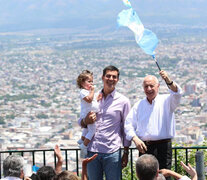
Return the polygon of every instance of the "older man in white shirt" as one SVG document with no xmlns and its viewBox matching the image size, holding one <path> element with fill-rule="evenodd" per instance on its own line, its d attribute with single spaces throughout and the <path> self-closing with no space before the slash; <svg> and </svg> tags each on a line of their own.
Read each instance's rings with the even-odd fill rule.
<svg viewBox="0 0 207 180">
<path fill-rule="evenodd" d="M 144 78 L 143 85 L 144 91 L 147 97 L 138 101 L 133 107 L 129 113 L 126 119 L 125 124 L 125 128 L 126 138 L 133 141 L 139 151 L 140 155 L 145 153 L 152 154 L 159 160 L 160 169 L 166 168 L 169 169 L 171 168 L 172 154 L 172 149 L 171 140 L 175 134 L 175 127 L 174 112 L 177 106 L 179 105 L 181 97 L 181 88 L 169 78 L 168 74 L 165 71 L 161 70 L 160 73 L 161 76 L 165 81 L 169 88 L 170 93 L 161 95 L 158 93 L 160 84 L 155 76 L 149 75 Z"/>
</svg>

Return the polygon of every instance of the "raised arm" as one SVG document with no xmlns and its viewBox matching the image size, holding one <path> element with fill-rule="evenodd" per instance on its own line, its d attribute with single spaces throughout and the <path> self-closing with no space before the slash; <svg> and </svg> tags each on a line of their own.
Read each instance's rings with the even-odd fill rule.
<svg viewBox="0 0 207 180">
<path fill-rule="evenodd" d="M 185 170 L 192 178 L 192 180 L 197 180 L 198 179 L 196 170 L 188 163 L 188 166 L 186 165 L 181 161 L 181 164 L 182 166 Z"/>
<path fill-rule="evenodd" d="M 61 173 L 62 169 L 63 159 L 61 152 L 61 151 L 58 145 L 56 145 L 54 149 L 55 154 L 58 160 L 56 165 L 55 172 L 56 170 L 56 174 L 57 174 Z"/>
<path fill-rule="evenodd" d="M 87 164 L 95 159 L 98 155 L 99 154 L 94 154 L 92 157 L 84 159 L 82 163 L 82 176 L 81 180 L 87 180 Z"/>
<path fill-rule="evenodd" d="M 95 90 L 93 89 L 95 89 L 94 86 L 91 86 L 90 92 L 88 96 L 84 97 L 83 100 L 89 103 L 91 103 L 93 101 L 94 95 Z"/>
<path fill-rule="evenodd" d="M 167 169 L 163 169 L 159 170 L 159 173 L 161 173 L 166 177 L 170 177 L 168 176 L 173 177 L 177 180 L 181 179 L 183 176 L 171 170 Z"/>
<path fill-rule="evenodd" d="M 160 77 L 161 75 L 162 79 L 164 79 L 169 88 L 173 91 L 176 92 L 178 91 L 177 86 L 170 78 L 167 73 L 166 71 L 162 70 L 160 72 Z"/>
</svg>

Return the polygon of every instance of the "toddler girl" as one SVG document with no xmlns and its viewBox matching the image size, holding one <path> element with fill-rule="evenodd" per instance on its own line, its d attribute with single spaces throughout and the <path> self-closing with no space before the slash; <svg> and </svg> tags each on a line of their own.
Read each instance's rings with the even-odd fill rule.
<svg viewBox="0 0 207 180">
<path fill-rule="evenodd" d="M 80 118 L 85 118 L 87 114 L 91 111 L 96 112 L 98 112 L 99 108 L 99 106 L 97 100 L 95 100 L 94 95 L 93 77 L 93 73 L 87 70 L 85 70 L 78 76 L 77 81 L 77 85 L 80 89 L 81 110 L 80 114 Z M 89 124 L 86 126 L 88 127 L 83 129 L 82 136 L 80 140 L 79 139 L 78 144 L 80 144 L 81 153 L 80 154 L 81 158 L 85 158 L 87 155 L 87 146 L 91 140 L 94 135 L 96 130 L 96 126 L 94 122 L 93 124 Z"/>
</svg>

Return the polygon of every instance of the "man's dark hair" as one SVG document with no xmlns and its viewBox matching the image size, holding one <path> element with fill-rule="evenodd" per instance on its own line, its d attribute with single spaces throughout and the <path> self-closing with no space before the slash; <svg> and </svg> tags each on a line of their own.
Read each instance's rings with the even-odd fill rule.
<svg viewBox="0 0 207 180">
<path fill-rule="evenodd" d="M 11 155 L 7 157 L 3 162 L 3 169 L 4 177 L 10 176 L 15 177 L 21 178 L 20 177 L 24 167 L 24 160 L 22 156 L 16 155 Z"/>
<path fill-rule="evenodd" d="M 103 71 L 103 76 L 105 76 L 106 72 L 109 71 L 117 71 L 118 73 L 118 79 L 119 77 L 119 73 L 120 75 L 119 69 L 114 66 L 110 65 L 110 66 L 105 67 Z"/>
<path fill-rule="evenodd" d="M 37 174 L 41 180 L 52 180 L 53 178 L 53 176 L 54 178 L 56 174 L 54 169 L 50 166 L 44 166 L 40 168 L 39 168 L 37 172 Z"/>
<path fill-rule="evenodd" d="M 30 178 L 30 179 L 35 180 L 41 180 L 39 176 L 37 174 L 33 173 Z"/>
<path fill-rule="evenodd" d="M 154 179 L 156 176 L 159 168 L 159 164 L 157 159 L 152 155 L 148 154 L 145 154 L 141 156 L 137 159 L 136 164 L 136 172 L 139 179 L 140 180 L 154 180 Z"/>
</svg>

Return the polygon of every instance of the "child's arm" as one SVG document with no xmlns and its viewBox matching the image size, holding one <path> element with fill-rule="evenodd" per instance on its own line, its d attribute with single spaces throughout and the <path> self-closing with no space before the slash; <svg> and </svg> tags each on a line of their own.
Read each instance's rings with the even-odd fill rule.
<svg viewBox="0 0 207 180">
<path fill-rule="evenodd" d="M 91 86 L 91 89 L 89 95 L 83 98 L 83 100 L 87 102 L 87 103 L 91 103 L 94 97 L 94 91 L 95 93 L 94 88 L 94 86 Z"/>
</svg>

